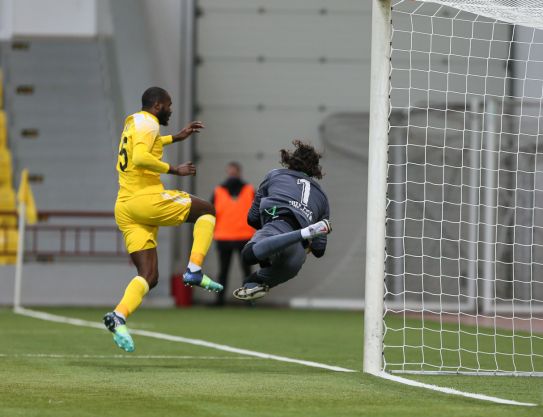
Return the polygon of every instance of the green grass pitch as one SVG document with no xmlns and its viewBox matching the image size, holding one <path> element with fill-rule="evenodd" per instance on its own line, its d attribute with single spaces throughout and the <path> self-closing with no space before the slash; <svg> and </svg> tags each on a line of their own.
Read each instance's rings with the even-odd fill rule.
<svg viewBox="0 0 543 417">
<path fill-rule="evenodd" d="M 110 334 L 103 330 L 50 322 L 17 315 L 6 309 L 0 309 L 0 417 L 128 417 L 271 416 L 292 417 L 402 416 L 543 416 L 543 406 L 531 407 L 509 406 L 444 394 L 387 381 L 358 372 L 342 373 L 300 365 L 250 357 L 182 343 L 135 336 L 136 352 L 126 355 L 113 345 Z M 363 318 L 361 313 L 250 308 L 159 310 L 141 308 L 129 321 L 134 328 L 199 339 L 235 347 L 360 370 L 362 361 L 363 337 Z M 449 376 L 408 376 L 423 382 L 523 402 L 543 404 L 543 378 Z M 55 309 L 43 311 L 99 322 L 104 311 L 99 309 Z"/>
</svg>

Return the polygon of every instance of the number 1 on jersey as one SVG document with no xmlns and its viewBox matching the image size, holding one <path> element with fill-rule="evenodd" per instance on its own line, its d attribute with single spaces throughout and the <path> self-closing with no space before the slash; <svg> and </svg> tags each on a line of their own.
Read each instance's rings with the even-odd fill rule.
<svg viewBox="0 0 543 417">
<path fill-rule="evenodd" d="M 298 179 L 296 184 L 302 184 L 302 189 L 301 202 L 305 207 L 308 203 L 310 194 L 311 186 L 311 182 L 305 179 Z"/>
</svg>

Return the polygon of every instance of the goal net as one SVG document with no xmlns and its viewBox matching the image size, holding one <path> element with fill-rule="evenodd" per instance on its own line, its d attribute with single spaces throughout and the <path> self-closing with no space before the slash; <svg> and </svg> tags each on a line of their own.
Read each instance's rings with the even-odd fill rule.
<svg viewBox="0 0 543 417">
<path fill-rule="evenodd" d="M 383 369 L 388 372 L 437 372 L 441 373 L 543 375 L 543 47 L 543 0 L 449 0 L 429 1 L 397 0 L 392 2 L 392 27 L 386 228 Z"/>
</svg>

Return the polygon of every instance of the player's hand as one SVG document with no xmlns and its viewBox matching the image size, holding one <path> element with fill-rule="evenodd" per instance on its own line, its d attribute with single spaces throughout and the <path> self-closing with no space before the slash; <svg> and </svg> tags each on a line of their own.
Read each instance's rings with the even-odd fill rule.
<svg viewBox="0 0 543 417">
<path fill-rule="evenodd" d="M 192 121 L 183 128 L 180 132 L 175 135 L 173 135 L 173 140 L 174 142 L 181 141 L 185 140 L 187 138 L 193 133 L 198 133 L 205 127 L 202 121 Z"/>
<path fill-rule="evenodd" d="M 181 164 L 175 167 L 171 167 L 170 169 L 170 173 L 181 176 L 188 176 L 192 175 L 192 176 L 196 175 L 196 168 L 193 163 L 190 161 L 183 164 Z"/>
</svg>

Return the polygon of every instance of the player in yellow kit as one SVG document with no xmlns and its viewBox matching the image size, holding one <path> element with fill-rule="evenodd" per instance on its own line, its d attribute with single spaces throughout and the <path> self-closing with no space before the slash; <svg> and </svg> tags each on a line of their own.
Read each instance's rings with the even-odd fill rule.
<svg viewBox="0 0 543 417">
<path fill-rule="evenodd" d="M 160 174 L 169 174 L 182 176 L 195 175 L 197 170 L 191 161 L 174 167 L 162 161 L 163 146 L 186 139 L 194 132 L 198 132 L 205 127 L 201 121 L 193 121 L 186 126 L 176 135 L 160 136 L 159 125 L 167 126 L 171 113 L 172 101 L 169 94 L 163 89 L 158 87 L 151 87 L 142 94 L 142 110 L 127 117 L 120 141 L 117 164 L 117 170 L 119 174 L 119 190 L 115 208 L 115 219 L 124 236 L 126 247 L 137 270 L 138 275 L 132 279 L 115 309 L 104 316 L 104 324 L 113 334 L 113 338 L 117 346 L 128 352 L 134 351 L 135 346 L 126 326 L 126 319 L 138 308 L 147 292 L 158 283 L 157 235 L 159 226 L 176 226 L 185 222 L 194 223 L 193 244 L 187 269 L 183 276 L 184 283 L 193 286 L 199 286 L 208 290 L 219 292 L 224 288 L 202 273 L 202 265 L 212 241 L 215 223 L 215 211 L 210 203 L 182 191 L 172 190 L 165 190 L 160 178 Z"/>
</svg>

